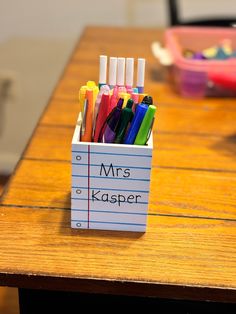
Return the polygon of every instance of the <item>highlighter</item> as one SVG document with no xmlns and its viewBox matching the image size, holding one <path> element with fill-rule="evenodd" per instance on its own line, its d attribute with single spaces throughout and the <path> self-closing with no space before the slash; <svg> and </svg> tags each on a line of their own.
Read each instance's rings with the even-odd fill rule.
<svg viewBox="0 0 236 314">
<path fill-rule="evenodd" d="M 98 115 L 100 108 L 102 97 L 102 96 L 104 93 L 108 94 L 110 90 L 109 86 L 107 85 L 102 85 L 96 98 L 94 110 L 93 127 L 93 136 L 95 132 L 96 123 Z M 107 111 L 109 109 L 109 105 L 108 107 Z"/>
<path fill-rule="evenodd" d="M 122 110 L 120 120 L 118 125 L 115 139 L 114 143 L 121 143 L 126 132 L 128 126 L 131 121 L 132 121 L 134 114 L 132 110 L 133 103 L 134 103 L 132 99 L 129 99 L 125 108 Z"/>
<path fill-rule="evenodd" d="M 133 119 L 132 120 L 130 127 L 124 140 L 124 144 L 133 144 L 135 140 L 137 134 L 139 130 L 140 126 L 148 108 L 149 107 L 145 104 L 141 104 L 143 103 L 137 105 L 135 114 Z"/>
<path fill-rule="evenodd" d="M 98 113 L 96 123 L 94 134 L 94 142 L 98 142 L 100 132 L 107 118 L 108 114 L 109 105 L 110 99 L 109 91 L 105 91 L 102 95 L 101 102 Z"/>
<path fill-rule="evenodd" d="M 120 92 L 122 93 L 119 93 L 120 98 L 123 98 L 124 100 L 123 104 L 123 108 L 125 108 L 127 103 L 128 99 L 130 99 L 130 94 L 125 92 Z"/>
<path fill-rule="evenodd" d="M 149 105 L 148 109 L 145 115 L 139 130 L 134 143 L 136 145 L 145 145 L 150 135 L 153 123 L 156 110 L 156 106 L 152 105 Z"/>
<path fill-rule="evenodd" d="M 85 125 L 85 129 L 84 133 L 81 137 L 81 141 L 86 142 L 91 142 L 92 138 L 93 120 L 93 90 L 91 89 L 86 90 L 85 101 L 87 100 L 86 107 L 86 115 L 84 116 L 85 120 L 85 122 L 83 121 Z"/>
<path fill-rule="evenodd" d="M 131 94 L 131 98 L 134 102 L 134 104 L 132 108 L 133 112 L 137 111 L 136 110 L 136 107 L 139 102 L 139 94 L 137 93 L 133 93 Z"/>
<path fill-rule="evenodd" d="M 110 114 L 107 119 L 105 125 L 103 134 L 101 138 L 101 142 L 106 143 L 113 143 L 114 139 L 115 139 L 116 133 L 120 118 L 122 110 L 123 100 L 124 99 L 120 98 L 117 104 L 117 105 Z M 99 140 L 100 142 L 100 137 Z"/>
<path fill-rule="evenodd" d="M 119 89 L 117 85 L 116 85 L 112 91 L 112 94 L 110 98 L 109 108 L 108 113 L 109 113 L 114 109 L 117 104 L 117 102 L 119 98 Z"/>
<path fill-rule="evenodd" d="M 82 113 L 83 115 L 84 109 L 84 104 L 85 98 L 87 87 L 88 86 L 81 86 L 80 90 L 79 91 L 79 107 L 80 107 L 79 109 Z"/>
</svg>

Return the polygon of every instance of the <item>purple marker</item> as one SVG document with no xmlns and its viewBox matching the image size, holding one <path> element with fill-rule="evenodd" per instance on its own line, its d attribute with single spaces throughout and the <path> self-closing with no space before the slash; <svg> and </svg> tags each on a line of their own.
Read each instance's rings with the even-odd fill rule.
<svg viewBox="0 0 236 314">
<path fill-rule="evenodd" d="M 107 119 L 105 129 L 102 137 L 102 141 L 100 142 L 107 143 L 113 143 L 115 139 L 117 129 L 118 125 L 122 110 L 123 103 L 124 99 L 120 98 L 117 104 L 117 105 L 110 114 L 108 118 Z"/>
</svg>

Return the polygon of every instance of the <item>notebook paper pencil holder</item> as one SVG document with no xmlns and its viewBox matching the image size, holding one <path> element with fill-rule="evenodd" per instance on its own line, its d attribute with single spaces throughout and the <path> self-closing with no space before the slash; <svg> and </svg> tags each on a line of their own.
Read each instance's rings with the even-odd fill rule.
<svg viewBox="0 0 236 314">
<path fill-rule="evenodd" d="M 114 230 L 144 232 L 146 229 L 148 206 L 153 145 L 152 134 L 147 144 L 143 146 L 119 144 L 108 144 L 89 142 L 80 142 L 81 114 L 79 116 L 72 140 L 72 175 L 71 198 L 71 227 L 81 229 L 91 229 Z"/>
</svg>

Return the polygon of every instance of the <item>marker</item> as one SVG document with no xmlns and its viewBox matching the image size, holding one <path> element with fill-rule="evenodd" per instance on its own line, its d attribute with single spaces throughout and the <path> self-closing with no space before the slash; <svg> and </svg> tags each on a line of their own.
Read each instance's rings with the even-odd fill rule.
<svg viewBox="0 0 236 314">
<path fill-rule="evenodd" d="M 125 58 L 121 57 L 119 57 L 117 61 L 117 85 L 120 86 L 124 86 L 124 82 L 125 70 Z"/>
<path fill-rule="evenodd" d="M 137 73 L 137 85 L 138 91 L 139 93 L 143 93 L 144 91 L 144 86 L 145 70 L 145 59 L 141 58 L 138 58 Z"/>
<path fill-rule="evenodd" d="M 124 99 L 120 98 L 117 104 L 117 105 L 110 114 L 107 119 L 106 122 L 103 134 L 101 138 L 101 141 L 104 143 L 113 143 L 113 142 L 115 138 L 117 129 L 121 114 L 122 110 L 123 100 Z"/>
<path fill-rule="evenodd" d="M 136 107 L 139 102 L 139 94 L 137 93 L 133 93 L 131 94 L 131 98 L 134 102 L 134 103 L 132 107 L 133 112 L 134 112 L 136 111 Z"/>
<path fill-rule="evenodd" d="M 131 94 L 132 92 L 133 80 L 134 64 L 134 58 L 126 58 L 126 80 L 125 85 L 126 83 L 126 87 L 130 92 Z"/>
<path fill-rule="evenodd" d="M 148 106 L 153 104 L 153 98 L 150 96 L 146 95 L 146 97 L 145 95 L 142 101 L 142 103 L 144 103 L 148 105 Z"/>
<path fill-rule="evenodd" d="M 126 105 L 129 98 L 130 100 L 130 94 L 125 92 L 120 92 L 119 95 L 119 97 L 124 99 L 123 106 L 123 108 L 127 106 Z"/>
<path fill-rule="evenodd" d="M 114 143 L 122 143 L 123 138 L 126 132 L 127 128 L 129 124 L 133 118 L 134 114 L 132 110 L 133 103 L 133 99 L 129 99 L 125 108 L 123 109 L 122 110 L 120 120 L 118 125 L 115 139 Z"/>
<path fill-rule="evenodd" d="M 82 116 L 81 114 L 82 118 L 81 128 L 80 132 L 81 130 L 80 137 L 81 142 L 82 140 L 82 135 L 83 137 L 85 133 L 86 123 L 86 119 L 87 113 L 88 101 L 86 98 L 84 101 Z"/>
<path fill-rule="evenodd" d="M 136 145 L 145 145 L 150 135 L 153 123 L 156 110 L 156 106 L 152 105 L 149 105 L 148 109 L 145 115 L 139 130 L 134 143 Z"/>
<path fill-rule="evenodd" d="M 84 104 L 85 98 L 87 87 L 88 86 L 81 86 L 80 90 L 79 91 L 79 105 L 81 113 L 83 114 L 84 110 Z"/>
<path fill-rule="evenodd" d="M 84 115 L 85 121 L 83 121 L 85 128 L 85 129 L 81 137 L 81 141 L 86 142 L 91 142 L 92 138 L 93 120 L 93 90 L 91 89 L 86 90 L 85 101 L 87 100 L 86 105 L 86 114 Z"/>
<path fill-rule="evenodd" d="M 107 64 L 107 56 L 103 55 L 100 55 L 100 64 L 99 81 L 99 90 L 101 86 L 106 84 L 106 80 Z"/>
<path fill-rule="evenodd" d="M 105 91 L 102 96 L 101 101 L 101 102 L 98 113 L 96 123 L 94 134 L 94 142 L 98 142 L 100 133 L 102 128 L 103 127 L 108 115 L 109 104 L 110 98 L 109 91 Z"/>
<path fill-rule="evenodd" d="M 114 88 L 114 87 L 116 84 L 117 66 L 117 58 L 115 57 L 110 57 L 109 62 L 109 85 L 111 89 Z"/>
<path fill-rule="evenodd" d="M 145 93 L 140 93 L 139 96 L 139 101 L 137 102 L 141 103 L 146 95 L 147 96 L 149 95 Z"/>
<path fill-rule="evenodd" d="M 95 132 L 96 123 L 99 110 L 102 98 L 102 95 L 105 93 L 109 93 L 110 89 L 108 85 L 102 85 L 96 98 L 94 109 L 93 126 L 93 136 Z"/>
<path fill-rule="evenodd" d="M 143 119 L 148 108 L 149 107 L 145 104 L 141 104 L 143 103 L 139 104 L 138 103 L 134 117 L 132 120 L 130 127 L 126 136 L 125 135 L 124 143 L 127 144 L 133 144 L 135 140 L 136 136 L 138 132 Z"/>
</svg>

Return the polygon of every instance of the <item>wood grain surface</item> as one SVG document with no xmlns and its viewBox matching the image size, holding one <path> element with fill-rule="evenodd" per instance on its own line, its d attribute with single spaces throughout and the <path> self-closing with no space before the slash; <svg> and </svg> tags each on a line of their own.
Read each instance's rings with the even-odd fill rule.
<svg viewBox="0 0 236 314">
<path fill-rule="evenodd" d="M 24 287 L 135 295 L 202 300 L 236 301 L 236 163 L 235 159 L 236 147 L 236 99 L 185 99 L 176 94 L 165 81 L 165 74 L 151 53 L 150 46 L 153 40 L 163 40 L 163 32 L 155 29 L 133 29 L 89 27 L 84 32 L 52 94 L 51 99 L 1 199 L 0 212 L 0 285 Z M 70 225 L 70 187 L 71 181 L 70 148 L 72 136 L 79 111 L 77 100 L 79 87 L 89 80 L 98 80 L 98 58 L 100 54 L 123 56 L 145 57 L 147 61 L 145 88 L 154 98 L 158 107 L 157 117 L 154 128 L 154 148 L 147 232 L 143 234 L 120 232 L 85 230 L 71 230 Z M 134 47 L 131 55 L 130 44 Z"/>
</svg>

